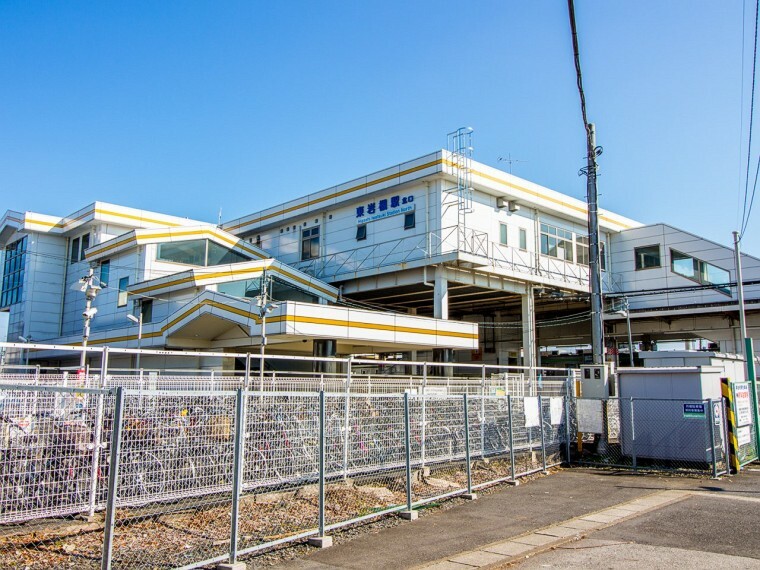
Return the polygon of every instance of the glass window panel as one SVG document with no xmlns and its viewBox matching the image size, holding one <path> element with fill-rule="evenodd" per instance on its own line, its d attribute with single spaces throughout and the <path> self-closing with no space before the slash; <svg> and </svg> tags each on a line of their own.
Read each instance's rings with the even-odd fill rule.
<svg viewBox="0 0 760 570">
<path fill-rule="evenodd" d="M 218 244 L 212 241 L 208 241 L 208 255 L 207 266 L 240 263 L 252 260 L 236 252 Z"/>
<path fill-rule="evenodd" d="M 99 278 L 100 282 L 100 286 L 103 288 L 107 288 L 110 274 L 110 260 L 106 260 L 101 262 L 100 271 L 100 276 Z"/>
<path fill-rule="evenodd" d="M 129 281 L 129 277 L 124 277 L 119 279 L 118 285 L 118 289 L 117 306 L 119 307 L 126 306 L 128 297 L 127 289 Z"/>
<path fill-rule="evenodd" d="M 415 212 L 405 213 L 404 220 L 404 230 L 415 228 L 416 224 L 416 217 Z"/>
<path fill-rule="evenodd" d="M 199 266 L 205 266 L 206 256 L 206 240 L 192 240 L 188 241 L 171 243 L 162 243 L 158 245 L 156 258 L 160 260 Z"/>
<path fill-rule="evenodd" d="M 671 250 L 671 255 L 672 271 L 677 274 L 690 279 L 698 280 L 698 274 L 695 270 L 695 261 L 692 257 L 673 250 Z"/>
<path fill-rule="evenodd" d="M 527 250 L 527 233 L 525 229 L 524 228 L 520 228 L 519 233 L 519 248 L 522 250 Z"/>
<path fill-rule="evenodd" d="M 506 224 L 500 224 L 500 244 L 503 245 L 508 245 L 508 229 Z"/>
<path fill-rule="evenodd" d="M 636 248 L 634 249 L 635 263 L 635 269 L 638 270 L 660 267 L 661 266 L 660 253 L 660 246 L 658 245 L 645 246 Z"/>
<path fill-rule="evenodd" d="M 84 234 L 81 239 L 81 249 L 80 260 L 85 258 L 84 252 L 90 247 L 90 234 L 88 233 L 89 234 Z"/>
<path fill-rule="evenodd" d="M 79 259 L 80 238 L 78 237 L 71 241 L 70 254 L 70 262 L 73 263 L 77 262 Z"/>
<path fill-rule="evenodd" d="M 152 322 L 153 303 L 153 299 L 143 299 L 140 303 L 140 310 L 142 314 L 143 323 L 148 323 Z"/>
<path fill-rule="evenodd" d="M 366 224 L 357 225 L 356 238 L 357 241 L 361 241 L 366 240 L 367 236 L 367 228 Z"/>
</svg>

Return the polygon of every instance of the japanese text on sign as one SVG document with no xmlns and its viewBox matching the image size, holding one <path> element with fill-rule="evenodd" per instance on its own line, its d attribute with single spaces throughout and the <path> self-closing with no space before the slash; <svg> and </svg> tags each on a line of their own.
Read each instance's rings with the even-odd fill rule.
<svg viewBox="0 0 760 570">
<path fill-rule="evenodd" d="M 413 203 L 415 198 L 412 194 L 408 196 L 394 196 L 367 203 L 366 205 L 361 205 L 356 207 L 356 217 L 358 223 L 364 223 L 391 216 L 408 212 L 414 209 Z"/>
</svg>

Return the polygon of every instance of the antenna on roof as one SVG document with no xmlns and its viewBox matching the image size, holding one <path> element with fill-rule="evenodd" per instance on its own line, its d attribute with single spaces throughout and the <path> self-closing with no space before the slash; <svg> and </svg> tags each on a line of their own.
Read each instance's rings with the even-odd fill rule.
<svg viewBox="0 0 760 570">
<path fill-rule="evenodd" d="M 222 224 L 222 207 L 220 206 L 218 214 L 218 222 L 217 226 L 221 228 Z"/>
<path fill-rule="evenodd" d="M 518 159 L 514 159 L 511 157 L 511 153 L 508 153 L 507 157 L 498 157 L 498 161 L 501 162 L 505 162 L 509 164 L 509 173 L 512 174 L 512 167 L 513 163 L 522 162 L 529 162 L 527 161 Z"/>
</svg>

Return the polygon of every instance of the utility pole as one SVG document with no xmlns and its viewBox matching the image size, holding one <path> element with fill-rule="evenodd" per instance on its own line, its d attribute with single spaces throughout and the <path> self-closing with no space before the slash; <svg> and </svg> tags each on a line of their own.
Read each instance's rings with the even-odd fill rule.
<svg viewBox="0 0 760 570">
<path fill-rule="evenodd" d="M 596 157 L 602 152 L 596 146 L 596 139 L 595 126 L 592 122 L 587 127 L 587 166 L 585 170 L 587 178 L 588 228 L 589 240 L 589 274 L 591 293 L 592 347 L 594 364 L 604 364 L 604 342 L 602 318 L 602 296 L 598 212 L 597 169 Z"/>
<path fill-rule="evenodd" d="M 82 284 L 80 289 L 85 295 L 86 304 L 85 309 L 82 314 L 83 318 L 82 351 L 80 361 L 79 374 L 80 378 L 84 375 L 86 364 L 86 349 L 88 340 L 90 333 L 90 323 L 92 319 L 97 312 L 97 308 L 92 307 L 92 303 L 101 287 L 93 283 L 94 277 L 94 269 L 90 268 L 87 275 L 79 279 Z"/>
<path fill-rule="evenodd" d="M 587 147 L 587 166 L 581 169 L 580 174 L 585 174 L 587 178 L 588 227 L 589 241 L 589 274 L 591 298 L 592 341 L 593 364 L 604 364 L 604 344 L 602 320 L 602 297 L 598 213 L 597 172 L 596 158 L 602 153 L 601 147 L 596 147 L 596 134 L 594 124 L 589 122 L 587 117 L 585 97 L 583 89 L 577 32 L 573 0 L 568 0 L 568 11 L 571 29 L 577 84 L 580 100 L 583 124 L 586 131 Z"/>
<path fill-rule="evenodd" d="M 749 384 L 752 401 L 753 418 L 755 437 L 755 445 L 756 453 L 760 455 L 760 414 L 758 410 L 757 388 L 757 384 L 754 361 L 754 350 L 752 338 L 748 337 L 745 316 L 745 310 L 743 286 L 740 246 L 740 237 L 738 231 L 733 231 L 735 259 L 737 288 L 740 328 L 743 345 L 743 352 L 745 360 L 745 367 L 746 379 Z"/>
</svg>

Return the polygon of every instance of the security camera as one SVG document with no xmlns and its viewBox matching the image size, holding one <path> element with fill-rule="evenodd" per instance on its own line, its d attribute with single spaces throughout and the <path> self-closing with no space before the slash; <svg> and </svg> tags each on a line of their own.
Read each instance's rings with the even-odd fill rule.
<svg viewBox="0 0 760 570">
<path fill-rule="evenodd" d="M 98 310 L 97 308 L 93 307 L 92 308 L 86 309 L 82 314 L 83 317 L 88 318 L 93 318 L 97 312 Z"/>
</svg>

